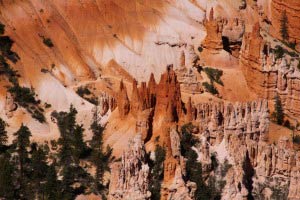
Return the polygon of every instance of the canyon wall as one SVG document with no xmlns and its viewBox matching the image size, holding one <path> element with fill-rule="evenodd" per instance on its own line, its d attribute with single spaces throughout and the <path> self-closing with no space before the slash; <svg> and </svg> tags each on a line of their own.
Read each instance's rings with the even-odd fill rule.
<svg viewBox="0 0 300 200">
<path fill-rule="evenodd" d="M 243 42 L 240 54 L 240 63 L 249 87 L 259 95 L 260 97 L 272 100 L 277 95 L 281 98 L 287 115 L 292 118 L 299 119 L 300 115 L 299 109 L 298 109 L 300 101 L 299 97 L 300 71 L 298 67 L 300 60 L 297 53 L 293 53 L 291 49 L 283 47 L 288 50 L 281 49 L 285 52 L 281 57 L 277 57 L 278 45 L 264 39 L 261 35 L 261 29 L 258 23 L 254 27 L 252 33 L 247 33 L 244 35 Z"/>
</svg>

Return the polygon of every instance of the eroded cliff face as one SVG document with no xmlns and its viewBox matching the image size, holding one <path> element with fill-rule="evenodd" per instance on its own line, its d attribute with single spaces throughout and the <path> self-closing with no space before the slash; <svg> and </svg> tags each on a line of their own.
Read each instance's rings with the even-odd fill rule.
<svg viewBox="0 0 300 200">
<path fill-rule="evenodd" d="M 282 25 L 281 27 L 281 22 L 285 11 L 287 18 L 288 36 L 289 35 L 288 41 L 293 42 L 299 43 L 300 40 L 299 32 L 300 30 L 299 19 L 300 21 L 300 2 L 296 0 L 290 0 L 292 1 L 284 0 L 272 0 L 271 3 L 271 19 L 272 25 L 271 32 L 276 38 L 281 39 L 282 39 L 280 29 L 281 31 Z M 297 48 L 300 49 L 299 44 L 298 44 Z"/>
<path fill-rule="evenodd" d="M 71 103 L 80 111 L 79 121 L 88 129 L 92 111 L 94 108 L 107 126 L 104 141 L 113 146 L 115 155 L 122 157 L 120 162 L 113 163 L 109 195 L 109 199 L 150 199 L 149 184 L 149 174 L 151 170 L 147 162 L 146 154 L 153 151 L 158 137 L 158 144 L 165 148 L 166 154 L 161 192 L 161 199 L 195 199 L 196 184 L 185 178 L 186 168 L 186 160 L 180 153 L 181 126 L 190 122 L 194 125 L 193 135 L 202 142 L 193 148 L 202 164 L 204 174 L 227 182 L 222 191 L 222 199 L 246 199 L 251 197 L 269 199 L 279 190 L 286 191 L 286 195 L 291 199 L 300 199 L 300 158 L 290 138 L 281 138 L 276 144 L 269 144 L 268 135 L 276 133 L 269 132 L 269 109 L 266 100 L 231 103 L 227 101 L 226 94 L 237 93 L 235 100 L 244 101 L 247 97 L 241 97 L 247 89 L 264 99 L 272 100 L 278 94 L 283 102 L 285 112 L 288 116 L 296 119 L 300 119 L 300 89 L 299 52 L 288 47 L 280 41 L 280 20 L 285 10 L 288 20 L 289 42 L 299 42 L 299 2 L 295 0 L 247 0 L 191 1 L 187 0 L 149 1 L 98 0 L 94 1 L 64 1 L 60 0 L 48 1 L 14 1 L 2 0 L 0 6 L 0 21 L 6 25 L 6 32 L 15 42 L 13 48 L 20 56 L 20 61 L 12 65 L 21 75 L 20 80 L 21 84 L 34 89 L 43 103 L 48 102 L 53 106 L 45 112 L 48 121 L 44 124 L 40 124 L 28 117 L 26 111 L 18 107 L 6 89 L 1 90 L 1 97 L 4 118 L 12 125 L 11 129 L 24 122 L 36 133 L 43 135 L 43 140 L 58 134 L 49 116 L 53 110 L 66 110 Z M 202 81 L 209 81 L 204 73 L 199 73 L 198 68 L 207 66 L 224 69 L 224 88 L 217 86 L 226 100 L 211 95 L 204 91 Z M 99 104 L 96 106 L 76 94 L 75 90 L 81 87 L 89 87 L 98 99 Z M 224 164 L 226 160 L 232 165 L 224 177 L 218 172 L 212 171 L 212 155 L 216 155 L 219 163 Z M 282 56 L 278 58 L 276 45 L 282 45 L 286 49 Z M 49 37 L 55 46 L 50 47 L 42 42 Z M 241 85 L 244 78 L 248 84 L 236 90 L 234 85 Z M 233 73 L 242 70 L 243 73 Z"/>
<path fill-rule="evenodd" d="M 240 56 L 240 64 L 242 68 L 249 87 L 259 95 L 260 97 L 272 100 L 277 95 L 282 99 L 286 114 L 290 117 L 298 119 L 300 115 L 298 108 L 299 104 L 298 91 L 299 79 L 300 79 L 298 66 L 300 62 L 298 53 L 286 46 L 282 49 L 283 53 L 279 56 L 278 49 L 279 47 L 277 43 L 261 36 L 261 29 L 258 23 L 253 28 L 252 33 L 246 33 L 243 39 L 243 43 Z"/>
<path fill-rule="evenodd" d="M 193 133 L 201 142 L 194 148 L 202 165 L 203 172 L 211 176 L 215 176 L 227 182 L 222 190 L 222 199 L 246 199 L 250 196 L 256 198 L 272 199 L 276 197 L 276 191 L 280 190 L 284 192 L 282 195 L 294 199 L 299 198 L 298 183 L 297 182 L 299 173 L 299 161 L 298 151 L 294 150 L 293 145 L 289 138 L 283 137 L 276 143 L 269 143 L 268 137 L 269 133 L 269 125 L 270 121 L 268 104 L 266 100 L 261 100 L 245 103 L 206 103 L 194 105 L 190 102 L 188 103 L 192 107 L 189 115 L 191 116 L 190 120 L 195 126 Z M 167 151 L 164 166 L 164 178 L 161 191 L 162 199 L 193 199 L 197 186 L 192 182 L 183 178 L 186 170 L 185 165 L 186 159 L 181 155 L 180 146 L 181 135 L 178 132 L 176 125 L 174 123 L 173 126 L 169 126 L 165 136 L 165 141 L 169 138 L 169 146 L 164 142 Z M 225 174 L 221 175 L 216 172 L 212 174 L 212 164 L 211 155 L 215 156 L 221 165 L 226 162 L 230 162 L 231 166 Z M 123 193 L 126 194 L 126 190 L 131 190 L 135 187 L 127 184 L 128 188 L 124 189 Z M 118 171 L 126 170 L 128 168 L 122 164 Z M 127 162 L 123 155 L 122 163 Z M 130 148 L 134 148 L 136 145 L 131 144 Z M 133 159 L 140 159 L 138 155 Z M 143 183 L 148 183 L 145 178 Z M 140 134 L 139 140 L 143 139 Z M 116 172 L 112 171 L 113 177 Z M 127 170 L 127 174 L 132 173 Z M 119 180 L 125 180 L 120 177 Z"/>
</svg>

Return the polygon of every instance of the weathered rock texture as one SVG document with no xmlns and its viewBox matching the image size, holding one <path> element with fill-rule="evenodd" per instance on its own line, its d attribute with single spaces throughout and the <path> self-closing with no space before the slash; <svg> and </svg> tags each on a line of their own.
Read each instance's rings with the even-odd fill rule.
<svg viewBox="0 0 300 200">
<path fill-rule="evenodd" d="M 287 17 L 288 21 L 287 25 L 288 29 L 289 37 L 289 41 L 294 42 L 295 40 L 298 44 L 300 41 L 300 34 L 299 36 L 300 26 L 299 22 L 300 20 L 300 1 L 296 0 L 272 0 L 271 3 L 271 9 L 272 17 L 271 15 L 272 27 L 271 32 L 276 38 L 281 39 L 282 39 L 280 31 L 281 29 L 281 21 L 283 17 L 283 13 L 286 12 Z"/>
<path fill-rule="evenodd" d="M 100 115 L 103 116 L 109 111 L 109 110 L 114 111 L 114 109 L 115 109 L 117 105 L 116 100 L 113 96 L 109 95 L 106 93 L 101 93 L 98 98 L 100 110 Z"/>
<path fill-rule="evenodd" d="M 112 167 L 112 177 L 110 185 L 109 198 L 112 200 L 116 200 L 120 199 L 125 200 L 143 200 L 150 199 L 151 194 L 148 190 L 149 182 L 149 167 L 147 163 L 146 165 L 146 161 L 145 154 L 146 154 L 144 144 L 142 140 L 141 135 L 137 135 L 132 141 L 129 145 L 129 149 L 123 153 L 121 163 L 114 163 Z"/>
<path fill-rule="evenodd" d="M 207 35 L 205 39 L 202 44 L 202 46 L 206 49 L 211 50 L 215 50 L 217 51 L 223 49 L 222 38 L 222 34 L 223 24 L 221 20 L 219 19 L 214 19 L 214 11 L 212 7 L 209 14 L 209 18 L 204 20 L 204 24 L 207 31 Z"/>
<path fill-rule="evenodd" d="M 286 114 L 290 117 L 299 119 L 300 115 L 299 105 L 300 106 L 299 92 L 300 90 L 300 72 L 298 66 L 299 61 L 296 56 L 298 54 L 286 53 L 280 58 L 276 58 L 274 51 L 275 47 L 268 42 L 264 40 L 260 34 L 260 28 L 258 22 L 254 27 L 252 33 L 246 33 L 243 39 L 243 43 L 240 56 L 240 64 L 242 68 L 249 87 L 259 95 L 261 98 L 272 99 L 278 94 L 283 102 Z"/>
<path fill-rule="evenodd" d="M 233 166 L 228 172 L 226 176 L 226 184 L 223 190 L 222 199 L 245 199 L 250 195 L 256 198 L 262 194 L 267 200 L 270 196 L 275 195 L 275 190 L 282 189 L 281 192 L 285 192 L 289 199 L 299 199 L 299 184 L 295 182 L 299 179 L 299 153 L 293 149 L 293 144 L 289 138 L 284 137 L 279 139 L 278 144 L 268 144 L 269 124 L 269 112 L 268 105 L 266 100 L 246 103 L 226 104 L 221 103 L 201 104 L 194 106 L 193 116 L 193 120 L 198 123 L 202 142 L 198 149 L 200 153 L 200 159 L 203 166 L 203 170 L 209 170 L 210 160 L 210 153 L 217 152 L 217 157 L 226 158 L 231 162 Z M 254 180 L 250 188 L 245 179 Z"/>
</svg>

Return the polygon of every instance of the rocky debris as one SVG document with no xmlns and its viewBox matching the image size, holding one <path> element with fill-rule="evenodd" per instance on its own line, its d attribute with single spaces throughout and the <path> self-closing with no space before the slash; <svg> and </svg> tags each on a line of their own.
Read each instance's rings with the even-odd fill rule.
<svg viewBox="0 0 300 200">
<path fill-rule="evenodd" d="M 120 86 L 117 99 L 117 103 L 120 117 L 123 118 L 129 113 L 130 109 L 130 104 L 127 94 L 126 86 L 124 84 L 122 80 L 120 83 Z"/>
<path fill-rule="evenodd" d="M 110 184 L 109 199 L 114 200 L 143 200 L 150 199 L 151 194 L 148 190 L 149 178 L 149 167 L 146 162 L 145 151 L 145 147 L 140 134 L 137 134 L 130 143 L 128 150 L 123 153 L 121 163 L 114 163 L 111 170 L 112 175 L 112 179 Z"/>
</svg>

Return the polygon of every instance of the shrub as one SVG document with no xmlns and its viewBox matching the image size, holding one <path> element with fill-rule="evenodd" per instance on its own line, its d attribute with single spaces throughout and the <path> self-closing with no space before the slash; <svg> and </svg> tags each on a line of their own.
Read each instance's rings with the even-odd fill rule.
<svg viewBox="0 0 300 200">
<path fill-rule="evenodd" d="M 211 83 L 205 82 L 204 82 L 201 84 L 205 87 L 206 91 L 214 95 L 220 94 L 219 93 L 212 82 Z"/>
<path fill-rule="evenodd" d="M 282 58 L 284 54 L 284 50 L 281 46 L 277 45 L 274 50 L 275 58 L 276 60 Z"/>
<path fill-rule="evenodd" d="M 203 70 L 207 75 L 211 82 L 215 82 L 223 86 L 223 81 L 222 83 L 221 76 L 223 75 L 223 71 L 221 70 L 208 67 L 204 68 Z"/>
<path fill-rule="evenodd" d="M 200 45 L 198 48 L 199 53 L 200 52 L 204 51 L 203 50 L 203 49 Z"/>
<path fill-rule="evenodd" d="M 150 162 L 151 170 L 150 176 L 150 180 L 149 189 L 152 195 L 151 194 L 151 199 L 154 200 L 159 200 L 161 196 L 160 192 L 161 190 L 161 183 L 163 179 L 164 174 L 164 170 L 163 163 L 165 159 L 166 155 L 166 150 L 162 147 L 157 144 L 155 150 L 155 160 L 152 162 Z"/>
<path fill-rule="evenodd" d="M 287 40 L 289 39 L 288 26 L 288 20 L 287 15 L 285 9 L 282 14 L 280 22 L 281 22 L 280 30 L 281 36 L 283 40 Z"/>
<path fill-rule="evenodd" d="M 54 47 L 54 45 L 51 39 L 49 38 L 42 37 L 43 39 L 43 43 L 50 48 Z"/>
<path fill-rule="evenodd" d="M 272 117 L 275 122 L 280 125 L 282 125 L 284 121 L 284 113 L 283 108 L 280 97 L 277 95 L 275 98 L 275 111 L 272 113 Z"/>
<path fill-rule="evenodd" d="M 293 143 L 299 144 L 300 146 L 300 135 L 297 135 L 293 137 Z"/>
<path fill-rule="evenodd" d="M 39 107 L 40 101 L 35 99 L 35 92 L 29 88 L 19 86 L 19 84 L 14 84 L 14 86 L 10 87 L 8 90 L 12 95 L 14 99 L 14 101 L 18 103 L 21 106 L 25 108 L 30 114 L 31 112 L 32 117 L 36 119 L 40 122 L 42 123 L 46 121 L 45 117 L 43 114 L 43 109 Z"/>
<path fill-rule="evenodd" d="M 0 35 L 3 35 L 5 31 L 5 25 L 0 22 Z"/>
<path fill-rule="evenodd" d="M 79 87 L 76 92 L 80 97 L 84 97 L 86 95 L 90 95 L 91 93 L 91 91 L 86 87 Z"/>
<path fill-rule="evenodd" d="M 12 46 L 14 42 L 9 38 L 11 37 L 5 36 L 0 36 L 0 50 L 2 54 L 2 56 L 3 56 L 8 59 L 14 63 L 16 63 L 19 58 L 19 57 L 16 52 L 11 51 Z"/>
</svg>

